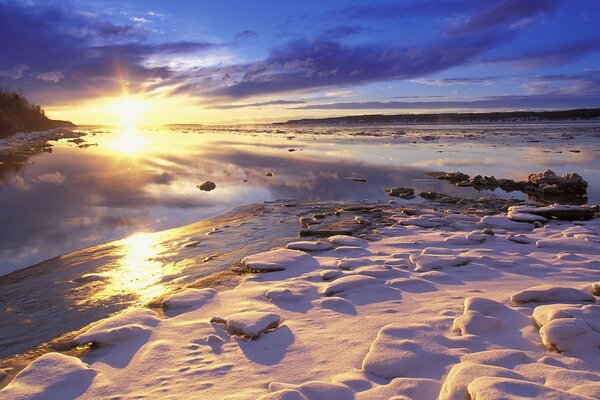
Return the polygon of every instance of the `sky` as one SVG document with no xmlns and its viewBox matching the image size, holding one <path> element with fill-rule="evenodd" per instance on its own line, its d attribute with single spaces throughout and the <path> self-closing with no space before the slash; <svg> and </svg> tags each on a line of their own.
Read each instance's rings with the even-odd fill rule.
<svg viewBox="0 0 600 400">
<path fill-rule="evenodd" d="M 388 114 L 455 111 L 472 112 L 499 110 L 547 110 L 600 106 L 600 0 L 369 0 L 286 1 L 198 0 L 0 0 L 0 88 L 22 90 L 29 99 L 45 108 L 50 117 L 70 120 L 78 124 L 112 124 L 130 118 L 149 124 L 174 123 L 258 123 L 300 118 L 381 113 Z"/>
</svg>

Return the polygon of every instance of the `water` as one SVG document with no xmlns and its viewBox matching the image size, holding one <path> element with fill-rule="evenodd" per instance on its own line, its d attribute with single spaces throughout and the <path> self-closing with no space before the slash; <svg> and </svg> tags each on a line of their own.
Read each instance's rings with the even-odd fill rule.
<svg viewBox="0 0 600 400">
<path fill-rule="evenodd" d="M 422 172 L 443 170 L 521 179 L 531 172 L 552 168 L 557 173 L 576 171 L 589 181 L 590 203 L 600 202 L 600 124 L 506 124 L 502 125 L 368 126 L 278 126 L 216 127 L 181 126 L 130 130 L 110 127 L 83 127 L 84 145 L 62 140 L 55 143 L 51 153 L 0 155 L 0 274 L 21 269 L 0 279 L 0 358 L 25 351 L 66 331 L 76 329 L 129 306 L 142 304 L 155 296 L 234 263 L 244 255 L 283 244 L 296 235 L 298 212 L 271 205 L 246 207 L 213 220 L 165 232 L 158 231 L 188 224 L 241 205 L 279 199 L 324 200 L 388 200 L 384 188 L 407 185 L 418 191 L 431 190 L 473 198 L 481 195 L 472 188 L 459 188 L 431 178 Z M 218 188 L 209 192 L 200 191 L 196 186 L 207 180 L 215 182 Z M 29 267 L 23 267 L 91 245 L 97 245 Z M 221 231 L 207 235 L 215 226 Z M 423 141 L 423 134 L 434 137 Z M 367 179 L 358 183 L 351 178 Z"/>
</svg>

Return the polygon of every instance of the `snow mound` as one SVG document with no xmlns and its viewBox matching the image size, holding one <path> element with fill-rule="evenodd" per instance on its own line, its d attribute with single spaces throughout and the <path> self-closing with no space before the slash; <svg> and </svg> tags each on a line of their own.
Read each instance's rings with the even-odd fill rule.
<svg viewBox="0 0 600 400">
<path fill-rule="evenodd" d="M 421 254 L 411 254 L 409 258 L 410 262 L 415 266 L 415 272 L 424 272 L 434 270 L 438 270 L 447 267 L 463 266 L 468 264 L 469 260 L 458 255 L 446 254 L 428 254 L 428 249 L 424 249 Z"/>
<path fill-rule="evenodd" d="M 346 235 L 335 235 L 328 238 L 326 240 L 335 245 L 340 246 L 349 246 L 364 247 L 368 244 L 362 239 Z"/>
<path fill-rule="evenodd" d="M 91 342 L 101 344 L 114 345 L 119 343 L 145 334 L 149 334 L 160 322 L 159 316 L 154 311 L 143 308 L 141 309 L 136 309 L 119 314 L 104 320 L 98 324 L 93 326 L 75 338 L 74 341 L 79 345 Z"/>
<path fill-rule="evenodd" d="M 569 353 L 588 354 L 597 352 L 600 345 L 600 333 L 593 330 L 585 320 L 577 318 L 556 318 L 542 326 L 539 332 L 543 343 L 547 349 L 561 353 Z"/>
<path fill-rule="evenodd" d="M 340 297 L 334 296 L 315 300 L 315 305 L 319 306 L 323 308 L 345 314 L 356 314 L 356 310 L 353 304 L 347 300 Z"/>
<path fill-rule="evenodd" d="M 214 289 L 210 288 L 200 289 L 190 288 L 173 294 L 162 302 L 164 308 L 168 310 L 185 310 L 193 308 L 198 308 L 210 302 L 217 293 Z"/>
<path fill-rule="evenodd" d="M 332 282 L 325 288 L 324 293 L 327 296 L 332 296 L 339 293 L 343 292 L 352 291 L 379 283 L 377 279 L 369 276 L 361 275 L 352 275 L 339 278 Z"/>
<path fill-rule="evenodd" d="M 589 302 L 596 303 L 596 298 L 592 295 L 576 288 L 547 285 L 540 285 L 518 292 L 511 296 L 511 302 L 514 304 L 522 304 L 532 302 L 557 302 L 570 303 Z"/>
<path fill-rule="evenodd" d="M 336 256 L 345 257 L 359 257 L 372 255 L 372 253 L 367 249 L 363 247 L 357 246 L 341 246 L 336 248 L 335 248 L 334 252 Z"/>
<path fill-rule="evenodd" d="M 258 338 L 265 331 L 277 328 L 281 322 L 281 316 L 275 313 L 254 311 L 247 311 L 230 315 L 230 316 L 224 319 L 219 317 L 214 317 L 210 322 L 225 324 L 227 331 L 231 334 L 248 339 Z"/>
<path fill-rule="evenodd" d="M 300 392 L 296 390 L 288 389 L 284 389 L 279 391 L 270 393 L 261 397 L 257 400 L 307 400 L 307 398 Z"/>
<path fill-rule="evenodd" d="M 439 394 L 439 400 L 464 400 L 470 398 L 466 387 L 477 378 L 481 377 L 500 378 L 509 378 L 527 380 L 523 376 L 506 368 L 463 361 L 453 366 L 443 384 Z"/>
<path fill-rule="evenodd" d="M 330 281 L 335 279 L 344 275 L 345 274 L 341 271 L 337 270 L 323 270 L 325 271 L 321 271 L 320 276 L 323 280 L 328 281 Z"/>
<path fill-rule="evenodd" d="M 590 326 L 593 329 L 600 332 L 600 305 L 586 305 L 552 304 L 535 307 L 533 314 L 534 320 L 539 327 L 541 327 L 555 319 L 562 318 L 575 318 L 584 319 Z"/>
<path fill-rule="evenodd" d="M 470 297 L 465 300 L 463 314 L 454 320 L 452 331 L 466 335 L 481 335 L 498 330 L 502 325 L 502 320 L 491 315 L 501 313 L 506 308 L 501 304 L 489 299 L 477 297 Z"/>
<path fill-rule="evenodd" d="M 490 350 L 467 354 L 460 358 L 462 362 L 470 362 L 480 364 L 496 366 L 511 369 L 520 364 L 527 364 L 535 361 L 523 351 L 508 349 L 496 349 L 494 350 Z"/>
<path fill-rule="evenodd" d="M 97 373 L 78 358 L 57 353 L 47 353 L 38 358 L 23 370 L 11 381 L 9 385 L 0 391 L 0 398 L 16 400 L 23 399 L 75 399 L 86 391 Z"/>
<path fill-rule="evenodd" d="M 409 399 L 437 399 L 441 385 L 439 381 L 433 379 L 421 378 L 394 378 L 389 384 L 378 386 L 374 388 L 357 394 L 357 400 L 388 399 L 400 400 Z"/>
<path fill-rule="evenodd" d="M 292 242 L 286 245 L 286 249 L 298 250 L 307 251 L 323 251 L 331 249 L 333 246 L 331 243 L 323 241 L 298 241 L 296 242 Z"/>
<path fill-rule="evenodd" d="M 249 256 L 242 259 L 242 264 L 251 270 L 261 272 L 281 271 L 289 268 L 294 269 L 300 267 L 306 267 L 317 266 L 318 262 L 311 256 L 301 251 L 288 249 L 278 249 Z"/>
<path fill-rule="evenodd" d="M 451 349 L 439 343 L 447 343 L 448 339 L 440 335 L 430 326 L 421 324 L 389 324 L 379 331 L 362 363 L 363 370 L 376 376 L 388 379 L 403 377 L 422 377 L 431 373 L 437 368 L 442 368 L 448 364 L 458 361 L 460 350 Z"/>
<path fill-rule="evenodd" d="M 520 380 L 498 377 L 477 377 L 467 387 L 468 394 L 471 399 L 484 400 L 495 400 L 499 399 L 508 400 L 541 399 L 580 400 L 591 400 L 590 398 L 581 396 L 535 383 Z"/>
<path fill-rule="evenodd" d="M 372 260 L 364 258 L 341 258 L 337 263 L 338 268 L 342 269 L 343 270 L 351 270 L 368 265 L 372 264 L 373 262 Z"/>
<path fill-rule="evenodd" d="M 289 399 L 324 400 L 332 399 L 339 400 L 354 400 L 354 392 L 349 388 L 343 384 L 317 381 L 309 381 L 300 385 L 296 385 L 274 382 L 269 385 L 270 395 L 279 395 L 281 392 L 292 391 L 300 393 L 303 397 L 289 397 Z M 283 397 L 264 397 L 267 399 L 280 399 Z M 288 400 L 288 396 L 284 398 Z"/>
</svg>

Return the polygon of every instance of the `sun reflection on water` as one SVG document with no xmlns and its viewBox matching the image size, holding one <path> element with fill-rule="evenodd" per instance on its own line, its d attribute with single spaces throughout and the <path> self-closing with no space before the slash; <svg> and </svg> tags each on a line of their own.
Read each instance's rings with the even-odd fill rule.
<svg viewBox="0 0 600 400">
<path fill-rule="evenodd" d="M 148 139 L 141 134 L 133 127 L 129 126 L 124 128 L 117 134 L 119 135 L 108 143 L 108 147 L 112 150 L 116 152 L 130 155 L 134 155 L 142 152 L 148 147 Z"/>
<path fill-rule="evenodd" d="M 115 294 L 132 294 L 137 297 L 142 301 L 147 301 L 161 294 L 164 290 L 164 286 L 160 282 L 165 273 L 164 265 L 157 258 L 161 252 L 161 247 L 156 239 L 156 235 L 151 233 L 138 233 L 118 242 L 121 246 L 120 250 L 121 258 L 117 260 L 117 264 L 109 273 L 110 285 L 109 283 L 110 290 Z"/>
</svg>

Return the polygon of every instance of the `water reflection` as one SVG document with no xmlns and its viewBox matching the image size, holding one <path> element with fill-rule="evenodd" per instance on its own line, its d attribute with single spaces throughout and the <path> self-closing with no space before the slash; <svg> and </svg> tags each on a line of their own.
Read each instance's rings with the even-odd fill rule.
<svg viewBox="0 0 600 400">
<path fill-rule="evenodd" d="M 163 266 L 161 262 L 156 259 L 160 252 L 155 236 L 149 233 L 137 233 L 117 243 L 120 245 L 118 261 L 116 263 L 116 267 L 109 270 L 107 276 L 110 283 L 107 289 L 115 294 L 126 293 L 130 292 L 135 293 L 140 300 L 144 302 L 149 300 L 157 296 L 164 291 L 164 287 L 160 283 L 161 278 L 167 271 Z M 107 297 L 105 294 L 100 294 L 101 299 Z"/>
<path fill-rule="evenodd" d="M 590 128 L 565 142 L 564 127 L 552 128 L 542 135 L 540 127 L 475 127 L 421 127 L 404 135 L 397 135 L 398 127 L 379 128 L 301 127 L 296 128 L 250 127 L 201 128 L 197 127 L 145 128 L 86 128 L 88 143 L 99 143 L 97 147 L 80 148 L 83 144 L 65 140 L 55 144 L 52 153 L 41 153 L 30 156 L 4 156 L 0 161 L 0 274 L 67 252 L 90 245 L 124 237 L 143 231 L 154 231 L 184 225 L 241 204 L 278 198 L 359 200 L 364 199 L 388 199 L 383 190 L 390 186 L 413 186 L 417 191 L 442 189 L 449 194 L 478 195 L 474 190 L 462 190 L 433 181 L 419 173 L 419 169 L 461 170 L 472 175 L 480 174 L 519 179 L 531 172 L 551 168 L 558 173 L 578 171 L 590 182 L 591 201 L 599 201 L 600 172 L 597 131 Z M 200 192 L 196 186 L 207 179 L 217 183 L 217 188 L 211 192 Z M 418 136 L 429 128 L 439 139 L 425 142 Z M 351 177 L 366 179 L 365 183 L 350 181 Z M 536 137 L 543 137 L 544 143 L 531 141 Z M 507 164 L 504 160 L 519 160 Z"/>
</svg>

